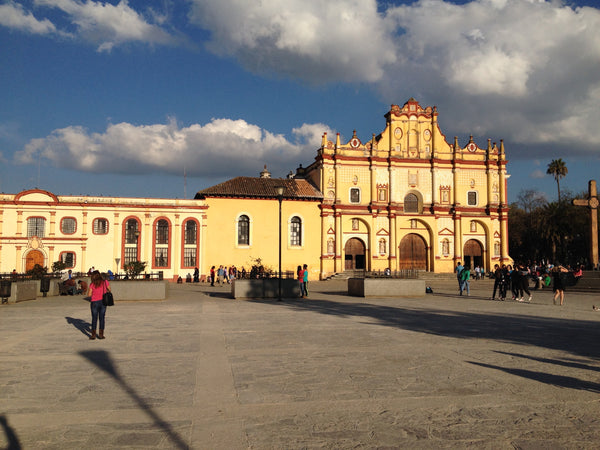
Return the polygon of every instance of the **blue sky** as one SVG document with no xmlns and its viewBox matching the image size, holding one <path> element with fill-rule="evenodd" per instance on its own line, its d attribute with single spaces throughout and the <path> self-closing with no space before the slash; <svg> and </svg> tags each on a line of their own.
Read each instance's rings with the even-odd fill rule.
<svg viewBox="0 0 600 450">
<path fill-rule="evenodd" d="M 355 128 L 363 142 L 384 129 L 388 108 L 414 97 L 424 106 L 438 106 L 441 128 L 451 143 L 455 135 L 463 146 L 471 133 L 480 147 L 504 139 L 509 161 L 509 201 L 514 201 L 521 189 L 535 189 L 546 193 L 548 200 L 556 200 L 556 183 L 545 171 L 552 158 L 563 158 L 570 172 L 560 186 L 575 193 L 586 190 L 588 179 L 600 179 L 600 10 L 598 1 L 488 0 L 458 1 L 285 0 L 255 1 L 223 0 L 140 0 L 99 2 L 80 0 L 0 0 L 0 192 L 16 193 L 36 186 L 58 194 L 192 198 L 196 191 L 238 175 L 257 176 L 266 163 L 275 178 L 313 161 L 323 132 L 338 133 L 347 141 Z"/>
</svg>

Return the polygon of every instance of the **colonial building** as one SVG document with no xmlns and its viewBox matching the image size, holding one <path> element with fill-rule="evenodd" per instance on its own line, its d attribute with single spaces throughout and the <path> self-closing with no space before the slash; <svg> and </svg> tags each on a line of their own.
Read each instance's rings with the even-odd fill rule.
<svg viewBox="0 0 600 450">
<path fill-rule="evenodd" d="M 266 168 L 258 178 L 239 177 L 198 192 L 194 200 L 61 196 L 37 189 L 14 194 L 0 194 L 0 272 L 24 272 L 37 264 L 50 268 L 53 262 L 61 260 L 76 271 L 85 271 L 92 266 L 102 270 L 122 271 L 126 263 L 137 259 L 147 262 L 149 271 L 162 271 L 167 278 L 183 276 L 197 268 L 206 275 L 212 265 L 247 267 L 259 257 L 266 266 L 278 267 L 279 207 L 278 187 L 284 188 L 281 199 L 282 269 L 294 272 L 298 264 L 308 264 L 313 280 L 350 269 L 395 270 L 409 268 L 437 272 L 452 272 L 457 260 L 489 269 L 496 263 L 509 261 L 507 244 L 506 161 L 503 143 L 479 147 L 471 138 L 463 148 L 456 138 L 450 144 L 439 128 L 437 108 L 422 107 L 412 98 L 401 107 L 393 104 L 387 115 L 385 130 L 363 143 L 355 134 L 344 144 L 338 134 L 332 142 L 325 133 L 314 162 L 284 179 L 271 178 Z"/>
<path fill-rule="evenodd" d="M 26 272 L 38 264 L 49 269 L 55 261 L 61 261 L 74 270 L 85 272 L 92 266 L 101 271 L 122 272 L 125 264 L 137 260 L 145 261 L 149 272 L 162 271 L 167 276 L 193 271 L 200 263 L 200 251 L 202 247 L 206 206 L 193 200 L 125 198 L 74 196 L 57 196 L 44 190 L 34 189 L 14 195 L 0 194 L 0 272 L 5 273 L 15 269 L 19 272 Z"/>
<path fill-rule="evenodd" d="M 383 270 L 388 267 L 394 270 L 409 268 L 438 272 L 452 272 L 457 260 L 473 267 L 478 265 L 488 270 L 496 263 L 508 261 L 506 185 L 506 160 L 502 140 L 499 147 L 488 140 L 487 147 L 481 148 L 471 139 L 463 148 L 456 139 L 450 144 L 439 127 L 437 107 L 423 108 L 412 98 L 401 107 L 394 104 L 386 115 L 386 126 L 383 132 L 364 143 L 354 134 L 347 143 L 340 142 L 339 133 L 333 142 L 325 134 L 315 162 L 298 174 L 312 182 L 324 194 L 321 210 L 321 276 L 350 269 Z"/>
</svg>

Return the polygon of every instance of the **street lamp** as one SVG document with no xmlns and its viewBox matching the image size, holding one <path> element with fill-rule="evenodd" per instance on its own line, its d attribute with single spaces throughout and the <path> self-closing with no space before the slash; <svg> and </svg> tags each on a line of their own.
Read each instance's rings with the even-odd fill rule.
<svg viewBox="0 0 600 450">
<path fill-rule="evenodd" d="M 282 238 L 282 230 L 281 232 L 282 224 L 282 205 L 283 195 L 285 190 L 285 186 L 276 186 L 277 197 L 279 204 L 279 268 L 278 291 L 278 301 L 282 301 L 281 295 L 282 287 L 281 289 L 282 280 L 281 282 L 282 270 L 282 266 L 281 262 L 282 258 L 282 246 L 281 242 Z"/>
</svg>

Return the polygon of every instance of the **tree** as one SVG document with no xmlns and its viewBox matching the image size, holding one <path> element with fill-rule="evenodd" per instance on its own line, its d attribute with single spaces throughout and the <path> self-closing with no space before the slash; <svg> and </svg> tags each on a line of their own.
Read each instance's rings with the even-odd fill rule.
<svg viewBox="0 0 600 450">
<path fill-rule="evenodd" d="M 145 270 L 147 264 L 146 262 L 138 261 L 134 261 L 127 263 L 124 268 L 129 278 L 134 279 L 141 273 Z"/>
<path fill-rule="evenodd" d="M 66 269 L 67 265 L 67 264 L 62 261 L 58 260 L 60 261 L 55 261 L 52 265 L 52 271 L 56 273 L 56 272 L 60 272 Z"/>
<path fill-rule="evenodd" d="M 560 179 L 566 176 L 568 172 L 565 162 L 560 158 L 556 160 L 552 160 L 550 164 L 548 165 L 547 174 L 553 175 L 557 183 L 558 191 L 558 202 L 560 205 L 561 201 L 560 184 Z"/>
</svg>

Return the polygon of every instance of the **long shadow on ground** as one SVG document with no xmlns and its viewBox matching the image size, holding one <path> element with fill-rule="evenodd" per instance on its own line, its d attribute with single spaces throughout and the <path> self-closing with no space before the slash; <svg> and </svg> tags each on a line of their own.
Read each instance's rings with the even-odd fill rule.
<svg viewBox="0 0 600 450">
<path fill-rule="evenodd" d="M 276 303 L 257 300 L 252 301 L 301 310 L 305 310 L 342 317 L 367 317 L 375 320 L 381 325 L 430 334 L 465 339 L 486 339 L 501 342 L 524 344 L 562 351 L 591 358 L 598 358 L 600 354 L 600 324 L 596 321 L 572 320 L 514 315 L 448 311 L 444 310 L 421 309 L 329 300 L 310 300 Z"/>
</svg>

